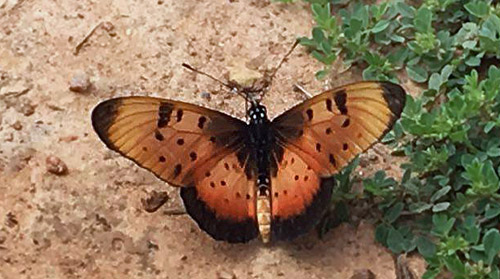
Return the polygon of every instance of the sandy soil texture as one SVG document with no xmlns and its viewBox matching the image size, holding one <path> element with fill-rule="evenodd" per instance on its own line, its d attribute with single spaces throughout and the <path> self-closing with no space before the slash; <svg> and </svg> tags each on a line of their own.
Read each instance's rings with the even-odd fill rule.
<svg viewBox="0 0 500 279">
<path fill-rule="evenodd" d="M 345 224 L 331 231 L 320 241 L 314 232 L 292 242 L 282 242 L 267 246 L 257 241 L 242 245 L 232 245 L 215 241 L 201 231 L 187 215 L 177 214 L 182 208 L 177 189 L 169 187 L 151 174 L 104 147 L 93 131 L 90 122 L 90 110 L 101 100 L 115 96 L 147 94 L 191 102 L 226 112 L 241 118 L 244 114 L 244 100 L 223 90 L 213 81 L 185 70 L 180 66 L 184 61 L 223 79 L 232 71 L 243 67 L 261 71 L 273 68 L 297 36 L 308 35 L 313 24 L 308 7 L 301 3 L 288 5 L 259 0 L 166 1 L 108 0 L 94 1 L 0 0 L 0 278 L 352 278 L 373 278 L 365 274 L 370 270 L 380 279 L 395 277 L 392 255 L 373 240 L 373 226 L 366 221 L 357 226 Z M 321 67 L 299 46 L 279 72 L 272 88 L 263 101 L 273 117 L 301 100 L 302 96 L 291 89 L 294 82 L 301 82 L 311 92 L 319 92 L 326 86 L 337 85 L 360 78 L 348 73 L 326 83 L 316 81 L 313 74 Z M 141 201 L 153 191 L 167 191 L 170 201 L 155 213 L 145 212 Z M 375 169 L 391 167 L 382 164 Z"/>
</svg>

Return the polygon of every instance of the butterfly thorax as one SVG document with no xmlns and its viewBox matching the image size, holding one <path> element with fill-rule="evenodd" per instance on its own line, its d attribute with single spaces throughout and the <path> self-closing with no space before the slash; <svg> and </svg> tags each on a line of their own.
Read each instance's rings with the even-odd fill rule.
<svg viewBox="0 0 500 279">
<path fill-rule="evenodd" d="M 263 105 L 255 104 L 257 105 L 252 105 L 248 112 L 250 120 L 249 124 L 250 146 L 251 153 L 255 160 L 256 164 L 257 177 L 256 181 L 257 201 L 256 199 L 257 222 L 261 238 L 265 243 L 270 240 L 271 224 L 271 212 L 270 189 L 270 181 L 269 177 L 270 173 L 271 149 L 274 143 L 274 139 L 272 134 L 270 122 L 267 116 L 266 109 Z"/>
</svg>

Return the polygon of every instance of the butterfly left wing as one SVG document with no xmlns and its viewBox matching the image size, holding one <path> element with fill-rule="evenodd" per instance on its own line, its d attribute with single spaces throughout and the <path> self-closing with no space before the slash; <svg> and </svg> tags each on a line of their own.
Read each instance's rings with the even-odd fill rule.
<svg viewBox="0 0 500 279">
<path fill-rule="evenodd" d="M 223 113 L 182 102 L 150 97 L 123 97 L 108 100 L 99 104 L 92 112 L 92 124 L 102 141 L 111 149 L 132 160 L 140 166 L 151 171 L 161 179 L 173 185 L 182 187 L 181 194 L 187 211 L 200 227 L 216 239 L 232 242 L 246 242 L 258 235 L 255 218 L 255 185 L 251 177 L 253 168 L 248 166 L 247 130 L 244 122 Z"/>
<path fill-rule="evenodd" d="M 368 149 L 388 132 L 399 117 L 405 104 L 406 92 L 398 85 L 387 82 L 359 82 L 324 92 L 298 105 L 272 120 L 272 127 L 276 134 L 275 164 L 271 179 L 272 197 L 273 237 L 279 239 L 288 239 L 307 231 L 316 223 L 329 201 L 334 181 L 328 178 L 341 170 L 360 153 Z"/>
</svg>

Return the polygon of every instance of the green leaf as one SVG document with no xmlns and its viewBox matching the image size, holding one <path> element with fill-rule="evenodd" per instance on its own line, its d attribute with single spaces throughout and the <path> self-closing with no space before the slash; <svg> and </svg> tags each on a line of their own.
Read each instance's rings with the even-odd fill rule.
<svg viewBox="0 0 500 279">
<path fill-rule="evenodd" d="M 486 264 L 490 265 L 493 261 L 494 257 L 500 252 L 500 234 L 498 230 L 496 229 L 489 229 L 485 234 L 483 238 L 483 243 L 487 257 L 487 262 Z"/>
<path fill-rule="evenodd" d="M 469 57 L 465 62 L 466 65 L 473 67 L 479 66 L 481 62 L 481 59 L 479 57 L 473 56 L 474 57 Z"/>
<path fill-rule="evenodd" d="M 427 33 L 432 31 L 432 13 L 427 7 L 423 6 L 418 9 L 414 19 L 414 25 L 417 31 L 423 33 Z"/>
<path fill-rule="evenodd" d="M 449 208 L 450 204 L 449 202 L 443 202 L 439 203 L 433 206 L 432 211 L 435 212 L 439 212 L 444 211 Z"/>
<path fill-rule="evenodd" d="M 387 246 L 387 240 L 390 228 L 385 224 L 380 224 L 376 227 L 375 232 L 375 239 L 380 243 L 385 246 Z"/>
<path fill-rule="evenodd" d="M 382 20 L 378 22 L 377 22 L 373 28 L 370 30 L 374 33 L 378 33 L 384 31 L 388 27 L 391 22 L 388 20 Z"/>
<path fill-rule="evenodd" d="M 409 78 L 418 83 L 422 83 L 426 81 L 428 77 L 428 74 L 426 70 L 421 67 L 414 65 L 413 66 L 407 65 L 406 68 L 407 73 L 409 77 Z"/>
<path fill-rule="evenodd" d="M 469 13 L 475 16 L 480 18 L 484 18 L 489 15 L 490 8 L 488 4 L 484 1 L 475 1 L 473 2 L 467 3 L 464 7 Z"/>
<path fill-rule="evenodd" d="M 445 186 L 433 194 L 430 200 L 430 201 L 434 203 L 435 202 L 447 194 L 451 189 L 451 187 L 449 186 Z"/>
<path fill-rule="evenodd" d="M 442 84 L 441 75 L 437 73 L 433 73 L 430 78 L 429 81 L 428 88 L 431 89 L 438 91 L 439 91 L 440 88 Z"/>
<path fill-rule="evenodd" d="M 415 14 L 415 8 L 403 2 L 398 2 L 396 5 L 396 9 L 398 13 L 400 13 L 403 17 L 412 18 Z"/>
<path fill-rule="evenodd" d="M 325 40 L 325 36 L 323 30 L 321 28 L 317 27 L 315 27 L 314 29 L 313 27 L 312 34 L 313 40 L 318 44 L 319 44 Z"/>
<path fill-rule="evenodd" d="M 456 220 L 455 218 L 449 218 L 444 214 L 434 214 L 432 218 L 432 221 L 434 226 L 433 231 L 436 235 L 440 235 L 444 236 L 448 235 L 448 234 L 452 228 Z"/>
<path fill-rule="evenodd" d="M 436 245 L 426 237 L 422 236 L 419 236 L 416 241 L 418 252 L 424 257 L 431 257 L 435 256 L 436 252 Z"/>
<path fill-rule="evenodd" d="M 492 147 L 488 149 L 487 154 L 488 156 L 493 157 L 499 157 L 500 155 L 500 148 L 498 147 Z"/>
<path fill-rule="evenodd" d="M 401 253 L 404 249 L 403 245 L 404 241 L 404 239 L 402 235 L 398 230 L 391 228 L 389 231 L 387 239 L 387 245 L 390 250 L 394 253 L 397 254 Z"/>
<path fill-rule="evenodd" d="M 486 206 L 485 215 L 486 218 L 489 219 L 495 218 L 496 216 L 500 215 L 500 205 L 497 203 L 491 203 L 493 204 L 489 204 Z"/>
<path fill-rule="evenodd" d="M 398 202 L 392 207 L 384 214 L 384 219 L 389 223 L 393 223 L 400 215 L 404 207 L 404 205 L 402 202 Z"/>
<path fill-rule="evenodd" d="M 455 276 L 460 275 L 465 275 L 466 273 L 465 265 L 464 264 L 456 255 L 451 255 L 453 256 L 448 256 L 444 257 L 444 262 L 448 270 L 452 272 Z M 458 277 L 453 277 L 456 278 Z"/>
</svg>

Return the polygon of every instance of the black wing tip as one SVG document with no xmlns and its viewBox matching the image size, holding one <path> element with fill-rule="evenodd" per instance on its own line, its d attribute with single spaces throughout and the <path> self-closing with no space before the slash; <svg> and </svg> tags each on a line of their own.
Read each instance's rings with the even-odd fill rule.
<svg viewBox="0 0 500 279">
<path fill-rule="evenodd" d="M 230 243 L 246 243 L 258 236 L 258 229 L 255 221 L 250 218 L 243 222 L 238 222 L 226 219 L 217 218 L 213 210 L 207 207 L 206 203 L 198 198 L 197 189 L 192 186 L 190 187 L 185 187 L 181 188 L 180 194 L 187 212 L 203 231 L 207 233 L 216 240 L 222 241 L 226 241 Z"/>
<path fill-rule="evenodd" d="M 271 224 L 272 234 L 272 240 L 292 240 L 308 232 L 318 224 L 331 202 L 332 191 L 336 183 L 334 176 L 321 179 L 320 188 L 315 195 L 312 201 L 306 208 L 302 214 L 286 219 L 274 219 Z"/>
<path fill-rule="evenodd" d="M 379 82 L 381 87 L 383 91 L 383 96 L 389 107 L 389 108 L 394 115 L 396 119 L 400 117 L 406 102 L 406 93 L 404 89 L 400 85 L 385 81 L 386 82 Z"/>
<path fill-rule="evenodd" d="M 114 150 L 114 144 L 109 140 L 108 131 L 114 120 L 116 116 L 117 110 L 120 106 L 122 101 L 121 98 L 112 99 L 106 100 L 100 103 L 92 109 L 91 118 L 92 126 L 99 137 L 108 147 Z"/>
</svg>

